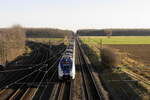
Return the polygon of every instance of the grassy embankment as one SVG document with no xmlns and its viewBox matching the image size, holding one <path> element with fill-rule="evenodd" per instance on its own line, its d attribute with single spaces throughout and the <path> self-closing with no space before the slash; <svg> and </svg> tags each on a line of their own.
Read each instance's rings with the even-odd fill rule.
<svg viewBox="0 0 150 100">
<path fill-rule="evenodd" d="M 142 62 L 140 62 L 140 59 L 144 59 L 144 56 L 136 61 L 137 56 L 136 58 L 135 56 L 142 55 L 143 51 L 142 49 L 148 49 L 147 52 L 149 49 L 144 46 L 143 47 L 145 48 L 141 48 L 140 45 L 147 44 L 146 46 L 150 46 L 150 36 L 132 36 L 128 37 L 124 36 L 118 36 L 107 38 L 109 37 L 89 37 L 85 36 L 80 38 L 82 41 L 84 45 L 85 43 L 84 47 L 88 47 L 90 49 L 85 49 L 85 51 L 88 55 L 90 59 L 96 67 L 96 68 L 105 69 L 101 66 L 100 59 L 100 52 L 99 48 L 101 47 L 100 44 L 102 43 L 100 43 L 102 40 L 103 47 L 111 47 L 115 52 L 119 53 L 121 59 L 121 63 L 117 66 L 119 66 L 119 69 L 114 69 L 111 71 L 107 71 L 107 73 L 103 73 L 102 75 L 105 79 L 106 80 L 110 80 L 117 79 L 121 80 L 122 77 L 129 80 L 132 80 L 133 77 L 130 78 L 129 74 L 124 74 L 125 72 L 126 71 L 133 75 L 133 72 L 139 75 L 145 79 L 148 80 L 150 79 L 150 75 L 148 73 L 150 72 L 150 68 L 149 67 L 145 67 L 145 64 Z M 107 81 L 108 84 L 112 84 L 110 86 L 116 91 L 118 91 L 117 88 L 119 88 L 123 85 L 120 84 L 126 84 L 133 88 L 136 93 L 133 92 L 133 90 L 131 94 L 131 89 L 128 88 L 130 87 L 126 87 L 126 90 L 125 90 L 129 96 L 135 96 L 135 95 L 140 93 L 141 92 L 145 93 L 139 97 L 143 99 L 145 99 L 150 98 L 148 95 L 150 94 L 146 92 L 149 91 L 150 93 L 149 86 L 149 85 L 144 86 L 146 85 L 141 81 L 139 81 L 137 82 L 141 84 L 140 85 L 136 83 L 129 81 L 131 82 L 117 83 Z M 134 45 L 136 45 L 136 49 L 135 50 L 133 49 L 134 47 Z M 114 45 L 120 46 L 117 49 L 115 46 Z M 119 86 L 116 88 L 115 84 Z M 128 46 L 129 44 L 131 46 L 129 47 Z M 132 49 L 129 48 L 131 47 L 133 47 Z M 136 52 L 136 51 L 140 51 L 141 52 Z M 135 75 L 134 75 L 134 76 L 139 77 Z M 148 55 L 147 53 L 146 57 Z M 124 85 L 123 88 L 125 87 Z M 125 48 L 124 46 L 125 44 Z M 138 47 L 139 45 L 139 49 Z M 114 89 L 115 87 L 116 89 Z"/>
</svg>

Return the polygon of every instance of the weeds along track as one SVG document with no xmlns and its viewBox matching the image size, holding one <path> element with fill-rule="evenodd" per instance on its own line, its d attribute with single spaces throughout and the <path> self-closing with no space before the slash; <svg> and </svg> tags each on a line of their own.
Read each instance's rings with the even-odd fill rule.
<svg viewBox="0 0 150 100">
<path fill-rule="evenodd" d="M 78 53 L 79 61 L 81 69 L 81 73 L 83 81 L 82 84 L 83 82 L 83 96 L 84 98 L 82 99 L 87 100 L 103 100 L 103 98 L 102 93 L 100 93 L 96 83 L 93 75 L 91 71 L 90 67 L 87 62 L 85 58 L 85 56 L 81 48 L 78 39 L 77 41 Z"/>
<path fill-rule="evenodd" d="M 54 85 L 54 83 L 50 81 L 54 78 L 54 77 L 56 73 L 56 66 L 58 63 L 60 56 L 61 58 L 61 53 L 65 50 L 63 49 L 56 54 L 56 55 L 49 58 L 48 52 L 43 52 L 43 55 L 39 58 L 37 58 L 36 62 L 38 62 L 37 65 L 32 66 L 27 69 L 23 70 L 18 70 L 14 71 L 14 75 L 13 73 L 12 76 L 7 77 L 10 78 L 7 80 L 3 80 L 3 83 L 8 82 L 5 85 L 1 83 L 0 98 L 0 99 L 5 100 L 17 100 L 21 99 L 23 100 L 30 99 L 28 100 L 33 99 L 37 100 L 36 98 L 43 100 L 42 98 L 46 96 L 44 96 L 46 92 L 47 91 L 51 91 L 51 89 Z M 22 73 L 25 75 L 13 81 L 10 81 L 8 80 L 15 77 L 18 73 Z M 38 52 L 37 54 L 39 54 Z"/>
</svg>

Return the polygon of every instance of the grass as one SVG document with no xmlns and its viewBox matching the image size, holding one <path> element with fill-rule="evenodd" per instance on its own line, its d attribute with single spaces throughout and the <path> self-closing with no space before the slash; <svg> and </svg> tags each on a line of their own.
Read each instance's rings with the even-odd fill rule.
<svg viewBox="0 0 150 100">
<path fill-rule="evenodd" d="M 105 36 L 81 36 L 80 38 L 84 43 L 88 43 L 93 44 L 100 43 L 102 40 L 102 44 L 150 44 L 150 36 L 112 36 L 109 38 Z"/>
<path fill-rule="evenodd" d="M 64 38 L 28 38 L 29 41 L 33 41 L 45 43 L 52 42 L 50 43 L 59 42 L 63 42 L 64 40 Z"/>
<path fill-rule="evenodd" d="M 28 40 L 32 40 L 43 41 L 50 41 L 48 40 L 55 41 L 61 41 L 62 40 L 63 42 L 64 38 L 28 38 Z"/>
</svg>

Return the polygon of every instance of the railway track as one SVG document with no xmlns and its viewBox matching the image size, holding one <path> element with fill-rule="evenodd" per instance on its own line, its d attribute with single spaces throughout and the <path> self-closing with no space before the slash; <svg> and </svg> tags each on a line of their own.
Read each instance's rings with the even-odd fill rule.
<svg viewBox="0 0 150 100">
<path fill-rule="evenodd" d="M 51 92 L 50 100 L 72 100 L 73 95 L 72 97 L 73 84 L 73 80 L 69 81 L 64 81 L 57 83 L 53 89 L 52 94 Z"/>
<path fill-rule="evenodd" d="M 10 82 L 12 83 L 3 88 L 5 89 L 1 89 L 0 94 L 1 98 L 0 99 L 6 100 L 5 99 L 13 100 L 20 99 L 24 100 L 29 97 L 33 98 L 36 93 L 38 93 L 41 88 L 42 86 L 43 88 L 43 82 L 45 82 L 46 76 L 51 75 L 51 72 L 50 74 L 48 70 L 47 72 L 47 66 L 50 66 L 51 63 L 55 61 L 55 59 L 59 59 L 57 57 L 62 55 L 60 55 L 63 51 L 64 50 L 60 51 L 57 55 L 50 58 L 49 57 L 48 53 L 50 52 L 45 53 L 41 59 L 42 60 L 37 60 L 42 62 L 40 62 L 40 63 L 35 66 L 37 67 L 33 66 L 36 68 L 31 67 L 30 69 L 33 70 L 24 77 L 14 82 Z M 47 81 L 46 83 L 46 87 L 49 88 L 48 83 Z M 34 83 L 37 83 L 35 87 Z M 57 72 L 53 70 L 53 72 L 54 72 L 56 73 Z M 45 88 L 45 84 L 44 83 L 44 88 Z M 48 68 L 51 69 L 51 67 Z M 54 83 L 51 84 L 54 85 Z M 52 76 L 54 76 L 53 74 Z M 24 84 L 23 82 L 24 80 Z M 15 90 L 14 88 L 15 86 Z M 45 90 L 47 89 L 43 89 Z M 56 66 L 55 67 L 56 69 Z"/>
<path fill-rule="evenodd" d="M 49 87 L 51 86 L 48 84 L 52 82 L 51 81 L 54 77 L 56 73 L 57 65 L 59 61 L 59 60 L 58 58 L 56 62 L 55 60 L 55 63 L 50 67 L 49 67 L 48 71 L 45 72 L 45 74 L 41 75 L 40 74 L 41 78 L 40 80 L 38 76 L 38 78 L 40 81 L 36 88 L 29 88 L 24 94 L 21 98 L 21 100 L 31 99 L 36 100 L 43 100 L 44 97 L 44 100 L 46 100 L 46 98 L 49 98 L 48 95 L 44 95 L 47 93 L 45 92 L 51 93 L 47 91 L 51 91 L 51 89 L 49 89 L 53 87 Z M 44 81 L 46 84 L 43 85 Z M 47 79 L 48 76 L 49 79 Z"/>
<path fill-rule="evenodd" d="M 30 67 L 30 69 L 23 71 L 24 75 L 24 76 L 13 82 L 10 82 L 10 84 L 4 85 L 7 87 L 1 88 L 0 93 L 0 97 L 4 97 L 0 99 L 5 100 L 73 100 L 74 93 L 74 82 L 73 80 L 67 81 L 58 81 L 57 77 L 57 68 L 59 60 L 60 59 L 62 55 L 60 54 L 65 50 L 62 50 L 55 55 L 50 58 L 49 57 L 49 52 L 42 51 L 43 53 L 41 58 L 33 61 L 36 65 Z M 103 96 L 102 95 L 99 91 L 93 75 L 91 71 L 90 67 L 87 62 L 85 58 L 84 54 L 77 40 L 77 44 L 78 58 L 81 74 L 82 84 L 83 87 L 82 92 L 83 93 L 82 98 L 85 100 L 103 100 Z M 40 51 L 36 54 L 41 55 Z M 13 76 L 9 78 L 13 78 L 15 76 Z M 26 72 L 29 71 L 31 72 Z"/>
<path fill-rule="evenodd" d="M 12 69 L 8 70 L 0 71 L 0 73 L 4 74 L 6 78 L 7 76 L 7 79 L 3 80 L 1 80 L 0 84 L 1 88 L 4 86 L 6 86 L 10 84 L 11 83 L 15 82 L 18 78 L 22 77 L 22 75 L 25 75 L 30 73 L 33 72 L 34 69 L 32 68 L 40 68 L 37 66 L 28 66 L 30 67 L 22 68 Z M 35 58 L 35 61 L 36 59 L 38 64 L 37 65 L 40 63 L 41 63 L 45 60 L 44 57 L 46 55 L 42 55 L 42 56 Z M 18 75 L 18 76 L 15 75 L 19 74 Z M 38 54 L 40 53 L 35 53 Z M 32 57 L 31 59 L 33 59 Z"/>
<path fill-rule="evenodd" d="M 81 48 L 78 39 L 77 42 L 78 50 L 77 48 L 78 52 L 78 56 L 81 69 L 81 73 L 83 81 L 82 84 L 83 82 L 83 99 L 86 100 L 103 100 L 103 97 L 101 91 L 100 93 L 96 83 L 93 75 L 91 71 L 90 67 L 87 62 L 85 58 L 85 56 Z"/>
<path fill-rule="evenodd" d="M 36 99 L 40 98 L 40 100 L 42 100 L 44 94 L 46 89 L 47 89 L 49 84 L 46 84 L 43 89 L 40 89 L 40 85 L 42 85 L 42 82 L 51 82 L 51 81 L 54 77 L 54 76 L 56 73 L 57 66 L 60 58 L 58 58 L 53 65 L 49 68 L 47 72 L 41 81 L 34 95 L 34 100 L 38 100 Z M 48 76 L 48 80 L 47 78 Z M 51 74 L 51 75 L 50 76 L 50 74 Z M 49 80 L 49 78 L 50 78 L 50 79 Z"/>
<path fill-rule="evenodd" d="M 18 92 L 22 93 L 20 91 L 22 91 L 22 88 L 19 92 L 16 88 L 16 87 L 19 87 L 13 84 L 16 84 L 16 80 L 17 78 L 13 81 L 11 81 L 10 82 L 11 78 L 15 78 L 16 77 L 16 73 L 17 75 L 19 71 L 20 76 L 22 74 L 26 76 L 26 72 L 27 74 L 30 73 L 32 73 L 32 70 L 25 70 L 22 71 L 18 70 L 14 70 L 14 72 L 9 71 L 13 74 L 11 76 L 7 78 L 8 79 L 3 81 L 5 83 L 6 87 L 5 86 L 3 90 L 2 88 L 2 93 L 1 91 L 0 96 L 4 99 L 10 98 L 8 97 L 10 96 L 14 93 L 20 93 Z M 42 57 L 41 58 L 41 63 L 44 59 L 44 56 Z M 4 71 L 7 73 L 8 73 L 8 71 Z M 0 83 L 3 84 L 2 82 Z M 29 71 L 27 72 L 25 71 Z"/>
<path fill-rule="evenodd" d="M 130 71 L 131 72 L 127 71 L 124 70 L 123 72 L 124 72 L 135 79 L 135 80 L 142 81 L 144 84 L 149 85 L 150 85 L 150 81 L 139 75 L 135 73 Z"/>
<path fill-rule="evenodd" d="M 58 59 L 53 66 L 49 67 L 49 71 L 44 73 L 41 71 L 40 70 L 39 74 L 37 74 L 35 78 L 35 82 L 33 82 L 29 85 L 34 86 L 34 84 L 37 80 L 38 84 L 36 84 L 35 88 L 33 87 L 34 88 L 30 87 L 32 88 L 29 87 L 25 92 L 21 98 L 21 100 L 32 99 L 38 100 L 37 99 L 39 98 L 43 98 L 42 94 L 43 96 L 45 92 L 43 91 L 47 91 L 45 90 L 50 91 L 46 89 L 48 88 L 49 90 L 49 84 L 50 82 L 48 84 L 46 80 L 48 76 L 50 79 L 49 81 L 52 81 L 51 80 L 56 72 L 57 71 L 54 71 L 56 67 L 57 62 L 58 64 Z M 45 83 L 43 86 L 44 81 Z M 45 70 L 44 68 L 43 71 Z M 44 99 L 40 99 L 42 100 Z M 39 81 L 41 82 L 38 82 Z"/>
</svg>

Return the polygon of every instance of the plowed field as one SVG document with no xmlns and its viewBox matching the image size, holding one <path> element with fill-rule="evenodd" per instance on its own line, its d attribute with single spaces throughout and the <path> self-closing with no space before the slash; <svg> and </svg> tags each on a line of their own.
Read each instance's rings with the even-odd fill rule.
<svg viewBox="0 0 150 100">
<path fill-rule="evenodd" d="M 107 45 L 107 46 L 117 49 L 121 52 L 127 53 L 128 56 L 133 59 L 143 63 L 145 65 L 150 65 L 150 45 L 148 44 L 131 44 L 129 45 Z"/>
</svg>

